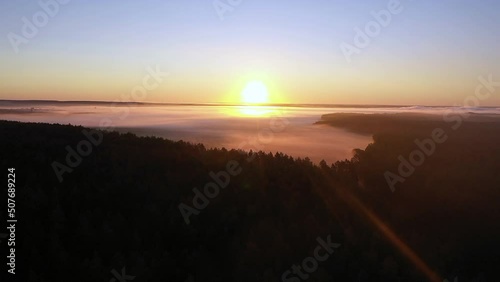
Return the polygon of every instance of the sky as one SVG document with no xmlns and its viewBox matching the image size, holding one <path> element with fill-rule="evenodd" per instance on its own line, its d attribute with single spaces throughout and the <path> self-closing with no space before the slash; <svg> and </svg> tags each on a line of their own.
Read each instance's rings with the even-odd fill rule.
<svg viewBox="0 0 500 282">
<path fill-rule="evenodd" d="M 245 0 L 173 0 L 169 1 L 151 0 L 138 1 L 114 0 L 105 1 L 87 0 L 0 1 L 0 99 L 90 100 L 183 103 L 239 103 L 244 86 L 251 81 L 261 81 L 269 91 L 270 102 L 281 103 L 419 105 L 459 105 L 474 92 L 478 84 L 478 77 L 492 75 L 495 81 L 500 81 L 500 1 L 428 0 L 360 0 L 291 0 L 283 1 Z M 488 99 L 481 102 L 481 106 L 500 106 L 500 89 Z M 153 72 L 162 74 L 154 79 Z"/>
</svg>

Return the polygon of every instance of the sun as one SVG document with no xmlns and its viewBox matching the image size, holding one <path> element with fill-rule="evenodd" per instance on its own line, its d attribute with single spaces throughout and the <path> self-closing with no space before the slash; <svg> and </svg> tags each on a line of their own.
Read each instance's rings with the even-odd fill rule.
<svg viewBox="0 0 500 282">
<path fill-rule="evenodd" d="M 250 104 L 261 104 L 268 103 L 269 101 L 269 96 L 267 88 L 265 84 L 260 81 L 252 81 L 247 84 L 241 93 L 241 98 L 243 103 Z"/>
</svg>

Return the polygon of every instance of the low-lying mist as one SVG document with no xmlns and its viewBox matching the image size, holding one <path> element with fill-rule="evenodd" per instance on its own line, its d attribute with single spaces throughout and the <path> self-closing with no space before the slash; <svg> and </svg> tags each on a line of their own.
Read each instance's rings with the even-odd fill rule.
<svg viewBox="0 0 500 282">
<path fill-rule="evenodd" d="M 363 149 L 373 140 L 369 134 L 358 134 L 323 124 L 315 124 L 324 114 L 335 113 L 386 113 L 390 114 L 403 113 L 422 113 L 441 116 L 450 107 L 423 107 L 411 106 L 407 107 L 361 106 L 312 106 L 302 105 L 283 107 L 260 107 L 213 105 L 186 105 L 136 104 L 96 102 L 9 101 L 0 101 L 0 119 L 28 122 L 41 122 L 79 125 L 98 128 L 109 127 L 120 132 L 131 132 L 141 136 L 157 136 L 176 141 L 181 140 L 194 143 L 201 143 L 208 147 L 273 152 L 281 152 L 294 157 L 308 158 L 317 163 L 323 159 L 328 163 L 351 158 L 353 149 L 359 148 Z M 498 115 L 499 108 L 454 108 L 454 110 L 481 114 Z"/>
<path fill-rule="evenodd" d="M 323 114 L 329 113 L 327 109 L 315 108 L 283 108 L 273 107 L 261 108 L 230 106 L 217 106 L 141 105 L 83 104 L 74 103 L 12 104 L 6 105 L 4 101 L 0 109 L 0 119 L 19 121 L 70 124 L 98 128 L 110 123 L 112 128 L 120 132 L 131 132 L 141 136 L 157 136 L 177 141 L 182 140 L 194 143 L 201 143 L 209 148 L 213 147 L 271 152 L 282 152 L 293 157 L 309 158 L 317 163 L 323 159 L 328 163 L 350 158 L 354 148 L 365 148 L 372 140 L 371 136 L 358 134 L 324 125 L 314 125 Z"/>
</svg>

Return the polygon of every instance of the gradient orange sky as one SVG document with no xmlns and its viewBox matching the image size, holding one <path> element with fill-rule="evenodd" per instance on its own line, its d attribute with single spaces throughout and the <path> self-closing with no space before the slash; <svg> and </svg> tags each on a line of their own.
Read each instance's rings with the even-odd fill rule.
<svg viewBox="0 0 500 282">
<path fill-rule="evenodd" d="M 158 67 L 170 75 L 156 88 L 148 92 L 145 102 L 192 102 L 197 103 L 240 102 L 240 93 L 247 82 L 256 80 L 264 82 L 270 91 L 271 102 L 286 103 L 454 105 L 463 102 L 464 98 L 474 93 L 478 77 L 491 74 L 500 82 L 500 20 L 497 14 L 500 4 L 494 1 L 399 1 L 400 13 L 391 15 L 391 20 L 370 43 L 348 61 L 340 47 L 342 43 L 353 44 L 357 28 L 363 28 L 375 18 L 371 13 L 387 9 L 389 1 L 289 1 L 277 3 L 262 1 L 243 1 L 224 13 L 222 19 L 211 1 L 105 1 L 73 1 L 59 5 L 59 9 L 34 36 L 18 46 L 17 54 L 8 34 L 23 36 L 23 16 L 32 21 L 34 13 L 45 10 L 36 2 L 0 2 L 0 33 L 4 35 L 0 44 L 1 76 L 0 99 L 116 100 L 142 83 L 147 67 Z M 500 106 L 500 91 L 480 106 Z"/>
</svg>

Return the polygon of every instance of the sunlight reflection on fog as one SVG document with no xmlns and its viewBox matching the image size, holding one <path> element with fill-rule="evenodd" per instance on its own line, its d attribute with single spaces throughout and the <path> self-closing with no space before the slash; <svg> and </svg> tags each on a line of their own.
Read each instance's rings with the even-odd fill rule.
<svg viewBox="0 0 500 282">
<path fill-rule="evenodd" d="M 372 140 L 371 136 L 352 133 L 344 130 L 325 125 L 313 124 L 320 119 L 322 114 L 341 112 L 356 112 L 361 113 L 378 112 L 427 111 L 431 113 L 438 113 L 440 109 L 392 108 L 362 108 L 281 107 L 182 105 L 112 106 L 108 104 L 62 104 L 52 103 L 15 105 L 0 101 L 0 119 L 81 125 L 91 127 L 98 127 L 102 120 L 109 119 L 117 130 L 124 132 L 129 131 L 142 136 L 151 135 L 167 138 L 173 140 L 183 140 L 196 143 L 203 143 L 207 147 L 239 148 L 243 142 L 250 142 L 254 148 L 268 152 L 280 151 L 295 157 L 308 157 L 316 163 L 323 159 L 329 163 L 342 159 L 351 158 L 353 148 L 365 148 Z M 261 142 L 258 134 L 269 127 L 273 117 L 284 117 L 290 122 L 284 130 L 274 134 L 271 143 Z"/>
<path fill-rule="evenodd" d="M 30 122 L 41 122 L 80 125 L 91 127 L 99 127 L 100 122 L 106 119 L 110 120 L 115 128 L 122 132 L 129 131 L 141 136 L 153 135 L 174 140 L 183 140 L 196 143 L 203 143 L 207 147 L 225 147 L 229 149 L 238 149 L 243 142 L 250 142 L 256 149 L 274 153 L 280 151 L 294 157 L 308 157 L 317 164 L 323 158 L 329 163 L 352 157 L 352 149 L 359 148 L 364 149 L 372 140 L 371 136 L 352 133 L 344 130 L 325 125 L 314 125 L 324 114 L 341 112 L 356 113 L 393 113 L 408 112 L 436 114 L 442 114 L 446 107 L 334 107 L 327 108 L 317 107 L 230 106 L 198 105 L 156 105 L 114 106 L 100 103 L 92 104 L 73 103 L 69 104 L 51 103 L 18 103 L 0 100 L 0 119 Z M 259 141 L 259 133 L 268 128 L 273 117 L 284 117 L 290 122 L 284 131 L 275 133 L 270 143 Z M 499 113 L 499 108 L 484 108 L 472 109 L 468 108 L 459 110 L 481 113 Z"/>
</svg>

